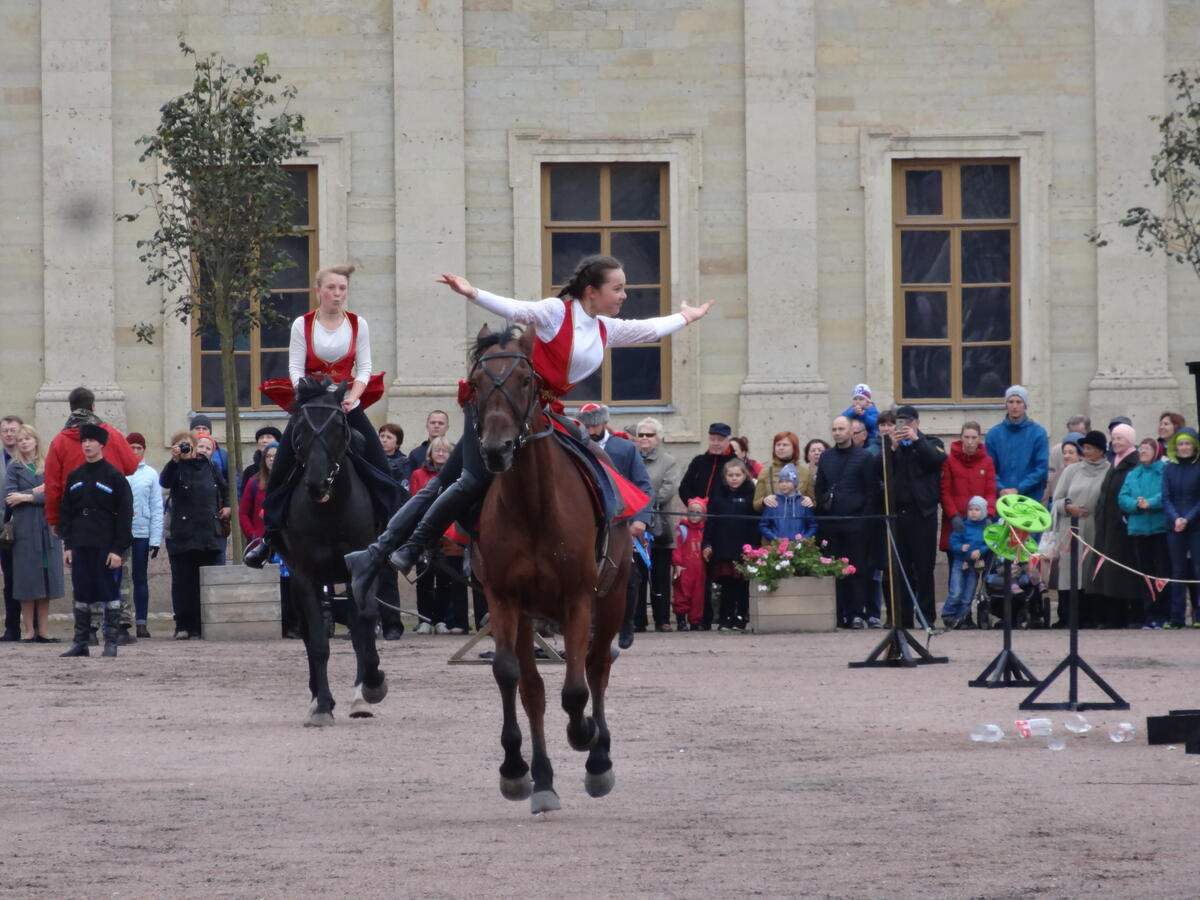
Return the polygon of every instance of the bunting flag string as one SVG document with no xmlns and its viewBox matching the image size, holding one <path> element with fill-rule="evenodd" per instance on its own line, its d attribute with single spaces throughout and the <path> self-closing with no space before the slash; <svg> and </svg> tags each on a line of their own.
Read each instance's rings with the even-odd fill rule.
<svg viewBox="0 0 1200 900">
<path fill-rule="evenodd" d="M 1104 564 L 1112 564 L 1134 575 L 1147 581 L 1148 585 L 1152 582 L 1158 591 L 1162 591 L 1167 584 L 1200 584 L 1200 579 L 1165 578 L 1149 575 L 1110 557 L 1102 553 L 1086 541 L 1075 531 L 1071 529 L 1070 533 L 1073 539 L 1077 541 L 1084 551 L 1080 560 L 1081 565 L 1087 558 L 1089 554 L 1094 554 L 1098 558 L 1092 578 L 1094 579 Z M 1060 561 L 1066 560 L 1066 555 L 1060 555 Z"/>
</svg>

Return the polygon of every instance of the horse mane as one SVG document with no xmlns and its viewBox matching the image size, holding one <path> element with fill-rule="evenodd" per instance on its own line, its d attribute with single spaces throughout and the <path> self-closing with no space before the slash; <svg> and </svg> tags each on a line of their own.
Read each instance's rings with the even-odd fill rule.
<svg viewBox="0 0 1200 900">
<path fill-rule="evenodd" d="M 333 394 L 329 389 L 332 385 L 330 378 L 326 377 L 320 380 L 310 377 L 300 378 L 295 390 L 295 402 L 297 406 L 306 404 L 327 394 Z"/>
<path fill-rule="evenodd" d="M 474 342 L 469 352 L 469 357 L 473 366 L 479 364 L 485 352 L 494 347 L 502 348 L 518 340 L 523 334 L 522 328 L 511 325 L 499 331 L 490 331 L 477 337 Z"/>
</svg>

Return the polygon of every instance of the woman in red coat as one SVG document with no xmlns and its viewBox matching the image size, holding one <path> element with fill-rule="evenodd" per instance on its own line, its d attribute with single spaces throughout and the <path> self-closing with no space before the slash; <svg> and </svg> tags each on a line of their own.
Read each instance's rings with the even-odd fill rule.
<svg viewBox="0 0 1200 900">
<path fill-rule="evenodd" d="M 966 519 L 969 500 L 974 496 L 980 496 L 987 500 L 989 517 L 995 517 L 996 485 L 995 467 L 992 460 L 983 447 L 981 427 L 977 422 L 969 421 L 962 426 L 959 440 L 952 443 L 943 466 L 941 481 L 941 502 L 943 513 L 940 542 L 940 550 L 948 551 L 949 536 L 955 525 L 954 519 Z"/>
</svg>

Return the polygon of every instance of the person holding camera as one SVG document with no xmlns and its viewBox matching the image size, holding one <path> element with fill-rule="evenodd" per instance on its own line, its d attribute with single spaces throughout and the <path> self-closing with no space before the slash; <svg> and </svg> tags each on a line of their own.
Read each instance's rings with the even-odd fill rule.
<svg viewBox="0 0 1200 900">
<path fill-rule="evenodd" d="M 218 473 L 191 434 L 183 431 L 172 438 L 170 450 L 171 460 L 165 465 L 160 478 L 160 485 L 169 492 L 169 519 L 166 542 L 171 569 L 171 588 L 177 640 L 198 639 L 201 635 L 200 608 L 200 567 L 220 564 L 225 548 L 225 537 L 222 523 L 229 518 L 230 509 L 224 505 L 226 490 L 224 478 Z"/>
</svg>

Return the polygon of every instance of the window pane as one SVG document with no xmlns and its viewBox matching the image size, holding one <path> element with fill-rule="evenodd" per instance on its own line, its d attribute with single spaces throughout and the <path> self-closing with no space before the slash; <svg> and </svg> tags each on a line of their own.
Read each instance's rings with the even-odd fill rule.
<svg viewBox="0 0 1200 900">
<path fill-rule="evenodd" d="M 976 219 L 1007 218 L 1011 215 L 1010 190 L 1010 171 L 1008 165 L 968 165 L 961 168 L 962 203 L 963 217 Z"/>
<path fill-rule="evenodd" d="M 296 202 L 292 216 L 291 223 L 298 226 L 304 226 L 309 224 L 309 202 L 308 195 L 309 173 L 307 169 L 288 169 L 287 173 Z"/>
<path fill-rule="evenodd" d="M 200 335 L 201 350 L 208 351 L 217 351 L 221 350 L 220 337 L 214 324 L 204 327 Z M 238 352 L 250 351 L 250 335 L 245 333 L 235 335 L 234 349 Z"/>
<path fill-rule="evenodd" d="M 271 321 L 265 319 L 261 329 L 260 346 L 264 348 L 287 347 L 290 341 L 290 333 L 293 320 L 309 311 L 310 307 L 310 296 L 307 291 L 302 293 L 293 293 L 271 294 L 266 311 L 275 312 L 279 316 Z"/>
<path fill-rule="evenodd" d="M 287 365 L 288 355 L 286 351 L 260 352 L 260 370 L 262 380 L 288 377 L 288 369 Z M 259 405 L 271 406 L 274 402 L 264 394 L 260 394 L 258 401 Z"/>
<path fill-rule="evenodd" d="M 1010 280 L 1010 232 L 1006 230 L 997 230 L 975 231 L 963 230 L 962 235 L 962 283 L 1006 282 Z"/>
<path fill-rule="evenodd" d="M 577 384 L 574 389 L 564 395 L 563 400 L 567 402 L 580 402 L 590 400 L 600 400 L 602 388 L 602 370 L 598 370 L 587 378 Z"/>
<path fill-rule="evenodd" d="M 593 165 L 555 165 L 550 168 L 550 219 L 556 221 L 598 221 L 600 217 L 600 167 Z"/>
<path fill-rule="evenodd" d="M 275 243 L 277 250 L 292 262 L 291 266 L 276 273 L 273 277 L 271 286 L 276 289 L 297 288 L 301 289 L 309 287 L 309 239 L 305 236 L 289 236 L 278 239 Z"/>
<path fill-rule="evenodd" d="M 565 283 L 583 258 L 600 252 L 600 236 L 599 232 L 589 233 L 560 232 L 551 234 L 552 272 L 552 283 L 561 285 Z"/>
<path fill-rule="evenodd" d="M 627 290 L 627 297 L 621 309 L 620 317 L 630 319 L 641 319 L 662 316 L 660 302 L 660 291 L 656 288 L 636 288 Z"/>
<path fill-rule="evenodd" d="M 905 291 L 905 337 L 911 339 L 946 339 L 948 332 L 947 315 L 948 305 L 946 291 Z"/>
<path fill-rule="evenodd" d="M 617 348 L 612 351 L 612 397 L 613 401 L 628 400 L 654 400 L 659 398 L 661 393 L 661 351 L 658 346 Z"/>
<path fill-rule="evenodd" d="M 200 403 L 201 407 L 224 407 L 224 393 L 222 384 L 221 359 L 219 354 L 206 354 L 201 356 L 201 392 Z M 250 405 L 250 354 L 238 354 L 235 359 L 239 406 L 244 407 Z"/>
<path fill-rule="evenodd" d="M 947 346 L 907 346 L 902 348 L 902 391 L 904 398 L 911 400 L 928 398 L 933 399 L 949 398 L 951 393 L 951 348 Z"/>
<path fill-rule="evenodd" d="M 1010 287 L 992 287 L 990 288 L 964 288 L 962 292 L 962 338 L 963 342 L 1006 341 L 1011 338 Z"/>
<path fill-rule="evenodd" d="M 910 170 L 905 172 L 906 215 L 941 215 L 943 211 L 942 190 L 942 171 L 914 171 Z"/>
<path fill-rule="evenodd" d="M 646 220 L 658 220 L 660 216 L 660 167 L 656 165 L 618 165 L 612 167 L 610 176 L 611 186 L 611 217 L 613 221 Z"/>
<path fill-rule="evenodd" d="M 628 284 L 655 284 L 660 282 L 660 233 L 656 231 L 650 232 L 613 232 L 611 236 L 612 255 L 622 262 Z"/>
<path fill-rule="evenodd" d="M 964 398 L 996 398 L 1003 397 L 1005 391 L 1012 381 L 1011 349 L 1007 346 L 1000 347 L 964 347 L 962 353 L 963 367 L 962 378 L 963 394 Z"/>
<path fill-rule="evenodd" d="M 948 283 L 950 279 L 950 231 L 902 231 L 901 236 L 901 272 L 902 282 L 908 284 L 933 283 Z"/>
</svg>

